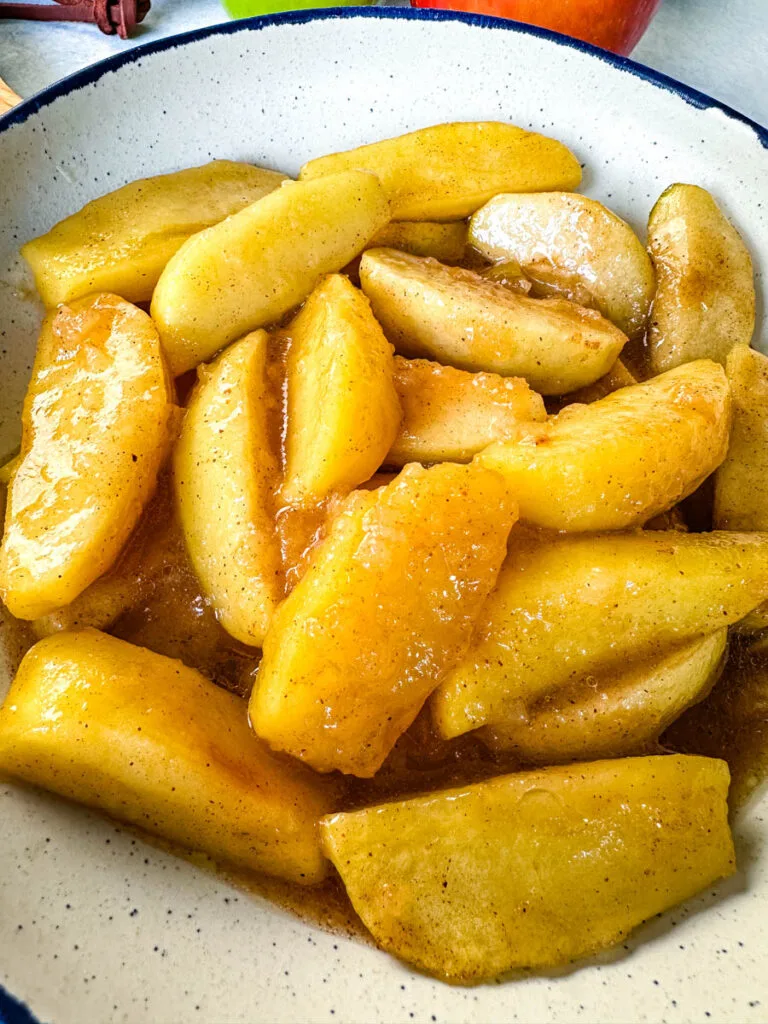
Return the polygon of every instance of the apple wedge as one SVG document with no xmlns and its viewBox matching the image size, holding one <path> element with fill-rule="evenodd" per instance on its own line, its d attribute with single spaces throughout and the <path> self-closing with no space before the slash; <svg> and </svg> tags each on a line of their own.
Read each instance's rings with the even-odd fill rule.
<svg viewBox="0 0 768 1024">
<path fill-rule="evenodd" d="M 117 296 L 102 294 L 80 299 L 50 315 L 44 323 L 23 410 L 21 450 L 9 486 L 4 535 L 0 549 L 0 594 L 9 611 L 18 618 L 34 619 L 71 602 L 114 563 L 154 491 L 159 470 L 170 448 L 174 418 L 173 394 L 156 331 L 148 315 Z"/>
<path fill-rule="evenodd" d="M 546 765 L 653 752 L 660 734 L 688 708 L 705 698 L 722 673 L 727 653 L 727 630 L 720 630 L 703 638 L 695 640 L 660 657 L 627 667 L 619 666 L 599 677 L 591 675 L 553 691 L 527 707 L 517 720 L 510 719 L 502 725 L 480 729 L 482 740 L 493 750 L 513 753 L 525 764 Z"/>
<path fill-rule="evenodd" d="M 552 535 L 517 527 L 510 536 L 509 553 L 492 594 L 479 617 L 469 651 L 432 696 L 432 716 L 442 736 L 448 738 L 485 725 L 500 726 L 516 721 L 534 701 L 591 677 L 598 677 L 642 660 L 660 658 L 677 647 L 739 621 L 768 597 L 768 535 L 719 532 L 704 534 L 650 531 L 632 534 Z"/>
<path fill-rule="evenodd" d="M 534 293 L 561 295 L 577 303 L 597 309 L 632 339 L 644 333 L 655 288 L 654 270 L 645 248 L 627 223 L 594 199 L 566 192 L 546 192 L 535 194 L 498 194 L 472 216 L 469 234 L 470 243 L 492 263 L 514 259 L 534 286 Z"/>
<path fill-rule="evenodd" d="M 618 359 L 608 373 L 592 384 L 568 395 L 561 401 L 559 411 L 567 405 L 572 404 L 582 404 L 587 405 L 606 397 L 616 391 L 638 383 L 638 379 L 621 359 Z"/>
<path fill-rule="evenodd" d="M 585 309 L 564 299 L 531 299 L 475 272 L 389 249 L 367 249 L 360 263 L 360 284 L 372 303 L 373 312 L 400 354 L 412 357 L 427 357 L 468 371 L 488 371 L 507 376 L 522 376 L 541 394 L 563 394 L 594 382 L 610 370 L 627 339 L 623 333 L 594 310 Z"/>
<path fill-rule="evenodd" d="M 459 122 L 434 125 L 403 135 L 309 161 L 300 170 L 300 179 L 308 180 L 354 169 L 371 171 L 381 179 L 392 208 L 392 218 L 401 221 L 456 221 L 468 216 L 499 192 L 521 192 L 576 188 L 581 180 L 581 167 L 575 156 L 559 141 L 507 124 L 490 122 Z"/>
<path fill-rule="evenodd" d="M 549 422 L 535 425 L 519 438 L 492 444 L 475 458 L 483 465 L 503 474 L 519 505 L 521 521 L 550 529 L 576 532 L 625 529 L 642 525 L 692 493 L 722 462 L 727 455 L 731 417 L 731 401 L 728 381 L 722 367 L 710 360 L 700 360 L 676 368 L 646 382 L 621 389 L 589 405 L 569 405 Z"/>
<path fill-rule="evenodd" d="M 410 360 L 397 356 L 394 361 L 394 382 L 403 412 L 403 418 L 396 438 L 384 461 L 390 466 L 402 466 L 411 461 L 430 463 L 445 461 L 467 462 L 478 452 L 493 442 L 516 436 L 522 425 L 546 420 L 546 412 L 542 398 L 521 378 L 505 378 L 493 373 L 471 373 L 428 360 L 416 359 Z"/>
<path fill-rule="evenodd" d="M 316 819 L 334 808 L 336 788 L 332 782 L 318 778 L 301 765 L 274 758 L 249 729 L 244 701 L 209 682 L 198 672 L 176 661 L 91 629 L 60 633 L 37 643 L 24 658 L 0 714 L 0 768 L 16 778 L 47 788 L 188 848 L 206 853 L 217 861 L 264 872 L 307 885 L 320 881 L 327 871 L 319 845 Z"/>
<path fill-rule="evenodd" d="M 648 247 L 656 270 L 657 288 L 648 334 L 650 366 L 654 374 L 696 359 L 709 358 L 724 364 L 731 349 L 738 344 L 749 344 L 755 325 L 755 291 L 752 261 L 746 245 L 706 190 L 694 185 L 674 184 L 663 193 L 651 212 L 648 228 Z"/>
<path fill-rule="evenodd" d="M 464 257 L 467 241 L 467 223 L 463 221 L 440 223 L 421 221 L 392 221 L 378 232 L 369 244 L 369 248 L 387 247 L 410 253 L 417 256 L 432 257 L 447 263 L 457 263 Z"/>
<path fill-rule="evenodd" d="M 195 367 L 247 332 L 272 324 L 305 299 L 324 275 L 339 270 L 355 257 L 390 218 L 388 203 L 378 179 L 368 173 L 352 171 L 315 181 L 284 183 L 280 188 L 227 219 L 189 238 L 168 262 L 154 291 L 151 310 L 174 376 Z"/>
<path fill-rule="evenodd" d="M 275 610 L 283 595 L 280 549 L 275 522 L 275 492 L 279 484 L 279 466 L 270 428 L 270 406 L 277 417 L 277 402 L 270 392 L 267 374 L 268 334 L 257 330 L 226 350 L 211 366 L 201 369 L 199 382 L 190 400 L 174 456 L 174 484 L 181 524 L 192 565 L 223 626 L 233 637 L 250 646 L 260 646 Z"/>
<path fill-rule="evenodd" d="M 216 160 L 205 165 L 134 181 L 93 201 L 46 233 L 22 246 L 22 254 L 33 271 L 38 291 L 48 308 L 96 291 L 112 291 L 133 302 L 148 302 L 164 266 L 189 236 L 223 220 L 277 188 L 287 178 L 277 172 L 230 160 Z"/>
<path fill-rule="evenodd" d="M 733 422 L 727 456 L 715 474 L 714 509 L 713 516 L 715 527 L 721 529 L 768 531 L 768 357 L 744 345 L 737 345 L 729 353 L 726 362 L 726 374 L 730 385 L 733 404 Z"/>
<path fill-rule="evenodd" d="M 566 964 L 620 942 L 635 926 L 688 898 L 736 869 L 727 811 L 729 772 L 724 760 L 673 755 L 605 761 L 504 776 L 469 786 L 323 818 L 322 845 L 340 874 L 355 909 L 380 946 L 421 969 L 456 982 L 478 982 L 514 968 L 541 968 Z"/>
<path fill-rule="evenodd" d="M 290 505 L 310 506 L 324 501 L 332 492 L 347 493 L 366 480 L 379 468 L 396 436 L 402 414 L 393 379 L 393 350 L 372 314 L 367 298 L 342 275 L 330 275 L 319 284 L 287 330 L 290 340 L 286 364 L 287 397 L 286 462 L 285 477 L 280 498 Z"/>
<path fill-rule="evenodd" d="M 432 690 L 466 650 L 474 622 L 493 584 L 504 557 L 514 511 L 500 476 L 482 469 L 445 463 L 428 469 L 411 464 L 390 484 L 375 490 L 355 492 L 330 524 L 327 536 L 316 549 L 306 572 L 276 612 L 264 642 L 263 658 L 249 707 L 255 731 L 275 749 L 289 753 L 321 771 L 337 770 L 366 778 L 375 774 L 398 738 L 411 724 Z"/>
</svg>

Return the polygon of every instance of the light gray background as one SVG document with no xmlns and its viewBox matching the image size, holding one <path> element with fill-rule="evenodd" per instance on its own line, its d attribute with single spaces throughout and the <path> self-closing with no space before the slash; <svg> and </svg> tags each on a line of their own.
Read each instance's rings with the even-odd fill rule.
<svg viewBox="0 0 768 1024">
<path fill-rule="evenodd" d="M 768 125 L 768 0 L 663 0 L 660 12 L 632 57 L 715 97 L 763 123 Z M 84 66 L 138 43 L 227 20 L 219 0 L 153 0 L 152 10 L 138 33 L 129 42 L 102 35 L 95 26 L 0 21 L 0 76 L 25 97 Z"/>
</svg>

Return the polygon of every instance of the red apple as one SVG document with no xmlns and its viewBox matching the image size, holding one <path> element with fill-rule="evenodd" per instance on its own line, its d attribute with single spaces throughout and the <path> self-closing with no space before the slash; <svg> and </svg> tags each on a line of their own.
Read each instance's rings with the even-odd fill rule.
<svg viewBox="0 0 768 1024">
<path fill-rule="evenodd" d="M 426 8 L 444 8 L 507 18 L 551 29 L 623 55 L 630 53 L 644 32 L 660 4 L 660 0 L 411 0 L 412 6 Z"/>
</svg>

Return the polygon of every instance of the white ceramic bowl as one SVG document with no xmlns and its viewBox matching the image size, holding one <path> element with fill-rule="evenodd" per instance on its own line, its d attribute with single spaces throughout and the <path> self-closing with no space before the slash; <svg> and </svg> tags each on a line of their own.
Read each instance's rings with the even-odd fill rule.
<svg viewBox="0 0 768 1024">
<path fill-rule="evenodd" d="M 547 33 L 493 20 L 429 12 L 366 9 L 305 13 L 224 25 L 138 48 L 65 80 L 0 120 L 0 358 L 2 369 L 0 456 L 17 443 L 19 410 L 41 314 L 17 255 L 19 245 L 87 201 L 132 179 L 222 157 L 250 160 L 292 172 L 309 157 L 438 122 L 474 118 L 508 120 L 562 138 L 585 162 L 585 188 L 642 229 L 653 200 L 669 182 L 692 181 L 712 190 L 752 245 L 758 271 L 768 263 L 768 135 L 733 112 L 639 66 Z M 603 959 L 565 971 L 464 990 L 441 984 L 356 941 L 320 931 L 142 842 L 95 815 L 44 795 L 0 785 L 0 981 L 43 1018 L 62 1024 L 218 1021 L 666 1022 L 767 1021 L 768 866 L 766 801 L 753 803 L 737 824 L 740 873 L 725 884 L 644 927 L 627 945 Z"/>
</svg>

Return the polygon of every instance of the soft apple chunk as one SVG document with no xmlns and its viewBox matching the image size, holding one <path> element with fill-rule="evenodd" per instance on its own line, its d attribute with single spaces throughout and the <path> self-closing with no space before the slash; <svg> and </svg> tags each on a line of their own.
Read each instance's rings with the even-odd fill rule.
<svg viewBox="0 0 768 1024">
<path fill-rule="evenodd" d="M 393 220 L 455 221 L 468 216 L 499 192 L 525 192 L 576 188 L 581 180 L 581 168 L 575 156 L 560 142 L 509 124 L 489 121 L 447 123 L 431 126 L 393 138 L 311 160 L 302 167 L 299 178 L 307 180 L 353 169 L 369 170 L 380 178 L 390 201 Z"/>
<path fill-rule="evenodd" d="M 178 531 L 168 474 L 162 473 L 159 479 L 157 489 L 125 547 L 112 567 L 90 585 L 69 604 L 37 619 L 32 624 L 32 633 L 39 639 L 59 631 L 91 627 L 101 630 L 108 630 L 121 615 L 138 603 L 148 599 L 159 576 L 167 574 L 166 554 L 172 534 Z"/>
<path fill-rule="evenodd" d="M 507 536 L 515 514 L 500 476 L 474 467 L 444 464 L 427 469 L 410 465 L 389 485 L 371 491 L 355 492 L 330 524 L 328 535 L 316 549 L 307 571 L 276 613 L 264 643 L 264 655 L 249 709 L 255 730 L 274 748 L 295 755 L 321 771 L 339 770 L 364 777 L 372 777 L 440 680 L 465 651 L 476 618 L 494 582 L 505 553 Z"/>
<path fill-rule="evenodd" d="M 727 648 L 727 629 L 679 647 L 661 657 L 626 667 L 619 666 L 599 677 L 591 675 L 544 696 L 523 711 L 517 720 L 510 719 L 503 725 L 480 729 L 481 738 L 494 750 L 514 753 L 525 763 L 547 765 L 597 758 L 616 757 L 653 751 L 662 732 L 688 708 L 706 697 L 723 670 Z"/>
<path fill-rule="evenodd" d="M 606 761 L 505 776 L 471 786 L 327 817 L 322 820 L 323 847 L 340 873 L 354 907 L 381 947 L 424 970 L 453 981 L 468 982 L 492 977 L 510 969 L 563 965 L 624 940 L 629 930 L 735 871 L 735 858 L 727 814 L 728 768 L 723 760 L 672 755 Z"/>
<path fill-rule="evenodd" d="M 322 502 L 333 492 L 347 493 L 370 477 L 379 468 L 396 435 L 402 413 L 393 381 L 393 353 L 363 294 L 341 275 L 331 275 L 319 284 L 287 331 L 291 339 L 286 364 L 287 394 L 286 471 L 280 497 L 289 504 L 310 505 Z"/>
<path fill-rule="evenodd" d="M 200 369 L 200 379 L 188 405 L 174 459 L 174 483 L 181 524 L 192 565 L 223 626 L 233 637 L 250 646 L 260 646 L 283 591 L 280 548 L 275 521 L 275 492 L 280 480 L 277 454 L 271 449 L 270 408 L 277 405 L 270 392 L 267 371 L 268 334 L 258 330 L 227 349 L 212 365 Z"/>
<path fill-rule="evenodd" d="M 44 323 L 22 414 L 22 447 L 9 488 L 3 540 L 0 549 L 0 593 L 10 612 L 18 618 L 34 619 L 71 602 L 114 563 L 156 487 L 157 473 L 169 450 L 175 407 L 157 333 L 148 315 L 115 295 L 103 294 L 80 299 L 50 315 Z"/>
<path fill-rule="evenodd" d="M 316 819 L 334 808 L 334 787 L 299 765 L 274 758 L 248 727 L 245 703 L 180 663 L 92 629 L 56 635 L 39 642 L 26 654 L 0 713 L 0 767 L 13 776 L 104 811 L 118 819 L 219 860 L 307 884 L 321 880 L 325 873 Z"/>
<path fill-rule="evenodd" d="M 55 225 L 49 232 L 27 243 L 21 251 L 34 272 L 37 288 L 45 304 L 50 307 L 96 291 L 112 291 L 133 302 L 148 302 L 164 266 L 189 236 L 222 220 L 277 188 L 286 176 L 267 169 L 228 160 L 215 160 L 205 165 L 134 181 L 87 204 L 78 212 Z"/>
<path fill-rule="evenodd" d="M 172 372 L 177 375 L 195 367 L 247 332 L 273 324 L 305 299 L 325 274 L 335 272 L 349 263 L 390 219 L 388 203 L 378 179 L 368 173 L 353 171 L 314 181 L 288 183 L 225 220 L 190 237 L 168 262 L 154 291 L 151 308 Z"/>
<path fill-rule="evenodd" d="M 569 404 L 582 404 L 587 405 L 606 397 L 618 390 L 638 383 L 638 379 L 621 359 L 618 359 L 605 376 L 602 377 L 592 384 L 571 393 L 561 400 L 559 411 Z"/>
<path fill-rule="evenodd" d="M 397 356 L 394 361 L 394 381 L 404 415 L 396 439 L 384 461 L 389 465 L 401 466 L 411 461 L 430 463 L 444 461 L 467 462 L 478 452 L 493 442 L 515 436 L 523 424 L 547 419 L 543 399 L 523 379 L 504 377 L 490 373 L 471 373 L 431 361 L 419 359 L 410 360 Z"/>
<path fill-rule="evenodd" d="M 366 250 L 360 264 L 361 284 L 383 329 L 400 354 L 413 357 L 427 357 L 468 371 L 488 371 L 507 376 L 523 376 L 533 388 L 543 394 L 563 394 L 593 382 L 610 370 L 627 339 L 623 333 L 595 310 L 586 309 L 562 298 L 533 299 L 472 271 L 384 248 Z"/>
<path fill-rule="evenodd" d="M 564 687 L 644 659 L 658 658 L 678 646 L 736 623 L 768 597 L 768 534 L 645 532 L 633 534 L 549 535 L 516 527 L 510 538 L 509 553 L 493 592 L 479 618 L 469 651 L 432 697 L 433 716 L 440 733 L 447 739 L 483 725 L 501 726 L 516 721 L 531 703 Z"/>
<path fill-rule="evenodd" d="M 630 337 L 639 337 L 644 332 L 655 289 L 655 275 L 647 252 L 629 225 L 599 202 L 581 195 L 559 192 L 497 195 L 473 216 L 470 226 L 470 242 L 483 256 L 495 262 L 513 259 L 519 264 L 524 275 L 546 294 L 560 294 L 580 304 L 596 308 Z"/>
<path fill-rule="evenodd" d="M 480 463 L 503 474 L 519 505 L 521 520 L 549 529 L 573 531 L 616 530 L 639 526 L 692 493 L 720 464 L 727 454 L 731 417 L 730 389 L 723 368 L 707 359 L 684 365 L 641 384 L 625 387 L 587 406 L 568 406 L 548 423 L 534 426 L 521 438 L 495 443 L 476 456 Z"/>
<path fill-rule="evenodd" d="M 713 519 L 717 529 L 768 531 L 768 357 L 744 345 L 737 345 L 729 354 L 725 365 L 733 401 L 733 423 L 727 456 L 716 472 Z"/>
<path fill-rule="evenodd" d="M 369 245 L 370 248 L 381 247 L 397 249 L 417 256 L 432 257 L 447 263 L 458 263 L 464 256 L 467 243 L 467 224 L 464 220 L 450 223 L 438 223 L 422 221 L 392 221 L 378 232 Z"/>
<path fill-rule="evenodd" d="M 664 192 L 652 210 L 648 226 L 648 246 L 656 271 L 658 283 L 648 334 L 650 364 L 653 372 L 658 373 L 695 359 L 709 358 L 724 364 L 730 350 L 737 344 L 749 344 L 755 326 L 755 288 L 752 262 L 748 249 L 737 231 L 724 215 L 709 192 L 697 186 L 676 183 Z"/>
</svg>

